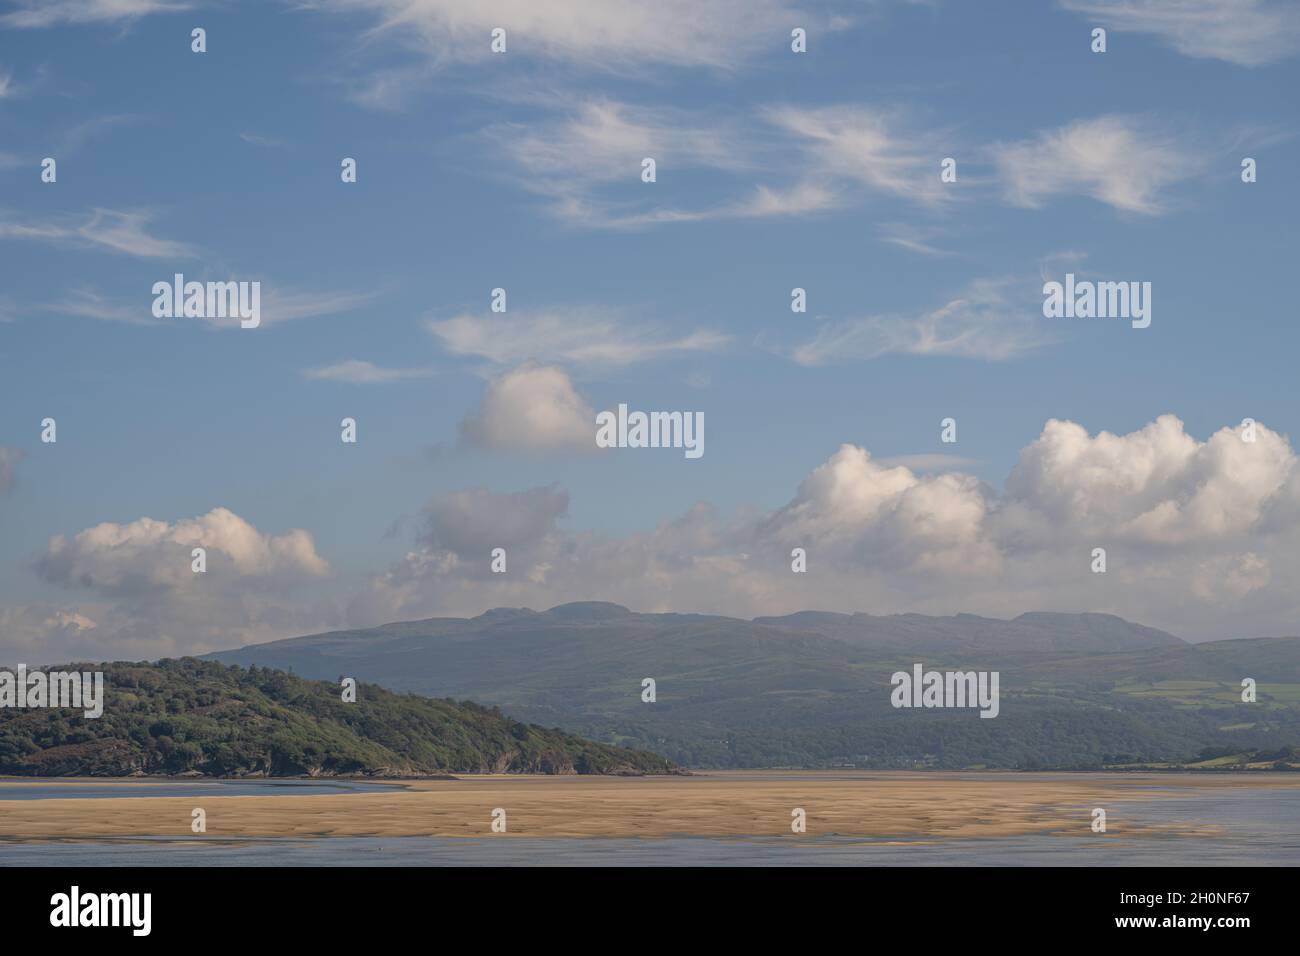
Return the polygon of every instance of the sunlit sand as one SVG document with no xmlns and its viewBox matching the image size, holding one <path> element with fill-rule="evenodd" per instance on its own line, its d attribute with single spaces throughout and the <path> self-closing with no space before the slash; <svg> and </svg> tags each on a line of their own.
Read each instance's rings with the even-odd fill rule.
<svg viewBox="0 0 1300 956">
<path fill-rule="evenodd" d="M 1123 801 L 1185 795 L 1210 788 L 1300 787 L 1300 774 L 1082 774 L 902 773 L 766 771 L 709 773 L 669 777 L 531 776 L 514 775 L 464 776 L 458 779 L 401 781 L 389 792 L 237 796 L 62 798 L 0 801 L 0 839 L 99 839 L 149 836 L 191 838 L 192 811 L 199 806 L 206 812 L 207 837 L 356 837 L 369 836 L 512 837 L 784 837 L 800 839 L 830 836 L 911 842 L 1046 833 L 1088 835 L 1094 807 L 1106 808 L 1108 835 L 1145 832 L 1126 821 Z M 0 788 L 15 788 L 102 782 L 84 779 L 0 780 Z M 791 833 L 792 810 L 806 811 L 807 834 Z M 492 810 L 506 810 L 507 832 L 492 833 Z M 1202 832 L 1207 821 L 1199 821 L 1186 830 Z"/>
</svg>

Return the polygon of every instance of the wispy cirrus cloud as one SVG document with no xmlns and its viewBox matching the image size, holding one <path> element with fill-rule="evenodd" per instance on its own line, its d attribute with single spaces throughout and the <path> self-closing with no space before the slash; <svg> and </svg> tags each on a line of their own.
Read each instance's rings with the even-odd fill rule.
<svg viewBox="0 0 1300 956">
<path fill-rule="evenodd" d="M 670 223 L 803 215 L 851 207 L 873 193 L 936 206 L 950 197 L 938 179 L 942 135 L 910 129 L 900 110 L 885 111 L 858 106 L 803 108 L 791 106 L 763 108 L 747 121 L 695 111 L 633 105 L 605 99 L 580 102 L 530 124 L 506 123 L 489 127 L 484 133 L 495 154 L 506 158 L 512 183 L 549 200 L 549 211 L 564 221 L 595 228 L 633 228 Z M 692 207 L 661 205 L 658 196 L 640 182 L 641 162 L 647 157 L 655 160 L 658 177 L 703 173 L 722 178 L 725 184 L 716 201 Z"/>
<path fill-rule="evenodd" d="M 58 314 L 98 320 L 143 325 L 158 324 L 160 320 L 153 317 L 151 309 L 152 299 L 142 299 L 135 303 L 110 299 L 94 289 L 82 287 L 73 289 L 60 299 L 38 306 L 42 311 Z"/>
<path fill-rule="evenodd" d="M 588 69 L 623 72 L 653 65 L 731 70 L 762 49 L 780 49 L 788 43 L 788 29 L 773 29 L 770 24 L 834 24 L 831 18 L 803 10 L 787 0 L 715 0 L 702 4 L 692 0 L 658 0 L 652 4 L 633 0 L 316 0 L 310 7 L 323 11 L 370 14 L 374 23 L 366 38 L 391 36 L 416 49 L 436 65 L 482 61 L 491 57 L 491 31 L 498 27 L 506 28 L 509 55 Z"/>
<path fill-rule="evenodd" d="M 45 28 L 64 24 L 75 25 L 131 21 L 153 14 L 178 12 L 191 9 L 195 4 L 173 0 L 16 0 L 17 10 L 0 15 L 0 27 L 22 29 Z"/>
<path fill-rule="evenodd" d="M 285 145 L 285 141 L 281 138 L 266 136 L 246 131 L 239 134 L 241 140 L 249 144 L 269 148 L 278 148 Z"/>
<path fill-rule="evenodd" d="M 1055 335 L 1041 324 L 1041 295 L 1036 285 L 1018 279 L 979 279 L 972 282 L 958 295 L 938 307 L 918 314 L 885 314 L 823 321 L 810 340 L 783 351 L 799 365 L 818 366 L 844 361 L 876 359 L 889 354 L 951 356 L 993 361 L 1010 359 L 1035 350 L 1055 340 Z"/>
<path fill-rule="evenodd" d="M 1009 202 L 1034 209 L 1058 195 L 1085 195 L 1125 212 L 1157 214 L 1164 210 L 1162 193 L 1168 186 L 1197 174 L 1203 165 L 1190 146 L 1161 130 L 1158 122 L 1144 117 L 1110 115 L 1078 121 L 1021 141 L 994 145 L 993 154 Z"/>
<path fill-rule="evenodd" d="M 77 235 L 89 242 L 128 255 L 146 258 L 187 258 L 196 256 L 197 252 L 192 245 L 149 235 L 147 228 L 151 217 L 148 213 L 127 212 L 105 209 L 94 209 L 91 220 L 77 229 Z"/>
<path fill-rule="evenodd" d="M 60 245 L 107 250 L 139 258 L 194 258 L 198 253 L 196 248 L 183 242 L 161 238 L 151 234 L 148 227 L 154 216 L 147 212 L 95 208 L 86 216 L 57 215 L 44 220 L 21 220 L 0 212 L 0 239 L 46 242 Z"/>
<path fill-rule="evenodd" d="M 546 199 L 551 213 L 566 221 L 594 227 L 631 227 L 678 221 L 695 221 L 712 215 L 709 211 L 666 208 L 657 204 L 640 179 L 643 158 L 654 158 L 660 176 L 695 171 L 735 173 L 755 168 L 757 144 L 735 120 L 713 120 L 675 108 L 637 106 L 604 99 L 585 101 L 529 124 L 507 123 L 492 125 L 483 134 L 495 154 L 505 157 L 508 177 L 517 186 Z"/>
<path fill-rule="evenodd" d="M 952 194 L 939 180 L 939 161 L 945 155 L 939 143 L 942 137 L 937 133 L 909 130 L 900 110 L 888 111 L 856 105 L 841 105 L 812 108 L 785 106 L 767 109 L 764 114 L 768 121 L 791 136 L 797 146 L 823 178 L 856 185 L 871 191 L 932 204 L 951 198 Z"/>
<path fill-rule="evenodd" d="M 951 253 L 934 245 L 932 240 L 939 235 L 938 229 L 922 227 L 904 223 L 890 223 L 882 225 L 878 231 L 878 236 L 881 241 L 925 256 L 938 257 L 950 255 Z"/>
<path fill-rule="evenodd" d="M 368 304 L 378 297 L 379 292 L 346 292 L 302 290 L 274 283 L 263 282 L 262 325 L 275 324 L 307 318 L 323 317 L 352 311 Z M 238 328 L 238 322 L 222 326 Z"/>
<path fill-rule="evenodd" d="M 388 384 L 417 378 L 430 377 L 433 373 L 433 369 L 415 368 L 385 368 L 365 360 L 349 359 L 333 364 L 304 370 L 302 374 L 306 379 L 351 384 Z"/>
<path fill-rule="evenodd" d="M 675 335 L 651 323 L 637 323 L 607 310 L 586 307 L 536 312 L 513 312 L 488 315 L 464 314 L 448 319 L 427 321 L 426 326 L 449 354 L 482 359 L 494 366 L 514 366 L 529 360 L 582 366 L 615 367 L 631 365 L 664 357 L 717 350 L 730 342 L 730 336 L 702 328 L 683 335 Z"/>
<path fill-rule="evenodd" d="M 81 287 L 71 290 L 61 298 L 37 306 L 41 311 L 103 321 L 142 325 L 187 325 L 208 329 L 240 329 L 238 319 L 188 318 L 158 319 L 151 313 L 154 298 L 151 292 L 132 298 L 110 297 L 93 288 Z M 265 326 L 308 318 L 329 316 L 354 310 L 371 302 L 379 294 L 371 292 L 359 293 L 299 290 L 262 281 L 261 294 L 260 325 Z M 216 281 L 237 281 L 235 277 L 225 276 Z M 171 275 L 163 275 L 158 281 L 171 281 Z M 198 277 L 187 275 L 187 279 L 199 281 Z M 338 374 L 343 375 L 348 370 L 340 370 Z"/>
<path fill-rule="evenodd" d="M 1059 0 L 1063 8 L 1092 18 L 1108 29 L 1152 36 L 1186 56 L 1220 60 L 1240 66 L 1259 67 L 1293 56 L 1300 51 L 1300 17 L 1292 0 Z"/>
</svg>

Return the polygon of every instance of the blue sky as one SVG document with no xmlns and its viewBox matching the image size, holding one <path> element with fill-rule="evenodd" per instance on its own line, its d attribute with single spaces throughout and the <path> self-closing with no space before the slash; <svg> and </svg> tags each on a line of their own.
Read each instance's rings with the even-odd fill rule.
<svg viewBox="0 0 1300 956">
<path fill-rule="evenodd" d="M 383 620 L 602 597 L 643 609 L 765 614 L 805 607 L 892 612 L 1111 611 L 1197 639 L 1294 633 L 1298 483 L 1290 438 L 1297 421 L 1290 270 L 1299 187 L 1294 171 L 1300 11 L 1272 2 L 842 3 L 529 2 L 65 3 L 0 6 L 0 650 L 33 661 L 71 655 L 156 656 Z M 591 412 L 618 406 L 704 413 L 707 453 L 697 461 L 669 449 L 588 450 L 572 439 Z M 178 272 L 192 279 L 261 281 L 263 326 L 151 317 L 151 285 Z M 1152 284 L 1153 324 L 1042 317 L 1042 283 L 1066 274 Z M 1210 441 L 1249 416 L 1266 429 L 1259 443 Z M 201 539 L 219 558 L 204 578 L 191 574 L 188 544 Z M 485 554 L 500 541 L 515 558 L 508 575 L 491 575 Z M 808 577 L 791 576 L 791 546 L 810 550 Z M 1114 555 L 1104 579 L 1087 567 L 1096 546 Z M 491 27 L 507 29 L 507 53 L 489 52 Z M 341 418 L 358 421 L 359 442 L 339 442 Z M 938 441 L 944 417 L 958 419 L 957 444 Z M 476 443 L 460 427 L 475 415 L 489 422 Z M 939 183 L 942 158 L 957 159 L 958 182 Z M 808 313 L 791 313 L 791 288 L 807 289 Z M 791 28 L 808 30 L 808 53 L 790 51 Z M 340 182 L 341 158 L 357 159 L 358 182 Z M 43 418 L 57 419 L 58 443 L 40 443 Z M 641 157 L 656 157 L 657 182 L 640 181 Z M 508 312 L 488 310 L 494 287 L 508 290 Z M 1258 161 L 1258 183 L 1241 182 L 1242 157 Z M 57 159 L 57 183 L 41 182 L 42 158 Z M 192 28 L 207 30 L 207 53 L 191 52 Z M 1097 26 L 1107 28 L 1107 52 L 1089 50 Z"/>
</svg>

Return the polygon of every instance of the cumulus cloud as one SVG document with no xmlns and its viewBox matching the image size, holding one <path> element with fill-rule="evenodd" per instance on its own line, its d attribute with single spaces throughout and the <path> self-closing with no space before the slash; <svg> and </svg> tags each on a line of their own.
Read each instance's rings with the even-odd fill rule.
<svg viewBox="0 0 1300 956">
<path fill-rule="evenodd" d="M 1166 414 L 1136 432 L 1121 436 L 1104 431 L 1092 436 L 1078 423 L 1050 420 L 1037 440 L 1024 450 L 1007 483 L 1007 509 L 1018 527 L 1035 523 L 1041 528 L 1150 544 L 1176 545 L 1195 541 L 1239 539 L 1256 533 L 1266 508 L 1284 488 L 1295 471 L 1295 455 L 1285 437 L 1258 425 L 1253 442 L 1244 441 L 1239 429 L 1224 427 L 1203 443 L 1191 437 L 1177 417 Z"/>
<path fill-rule="evenodd" d="M 423 525 L 417 534 L 417 543 L 424 548 L 452 556 L 458 563 L 466 565 L 486 564 L 486 558 L 493 547 L 532 547 L 554 537 L 557 531 L 557 521 L 567 513 L 569 499 L 567 493 L 555 486 L 512 493 L 491 493 L 480 488 L 451 493 L 436 499 L 426 506 Z"/>
<path fill-rule="evenodd" d="M 190 521 L 105 524 L 51 542 L 37 566 L 44 579 L 66 586 L 79 600 L 0 609 L 0 650 L 32 661 L 74 657 L 154 656 L 212 649 L 318 630 L 448 614 L 476 614 L 495 606 L 547 607 L 570 600 L 613 600 L 645 611 L 712 612 L 747 617 L 806 609 L 884 613 L 977 613 L 1009 618 L 1029 610 L 1110 612 L 1194 639 L 1293 633 L 1300 613 L 1300 474 L 1289 439 L 1259 423 L 1250 442 L 1241 426 L 1224 427 L 1202 441 L 1167 414 L 1129 433 L 1091 432 L 1078 423 L 1051 419 L 1025 448 L 1001 490 L 963 473 L 955 461 L 931 474 L 898 460 L 879 460 L 860 446 L 844 445 L 808 473 L 785 503 L 770 509 L 742 508 L 729 518 L 703 502 L 647 531 L 615 535 L 566 528 L 570 495 L 554 484 L 506 493 L 479 487 L 438 495 L 422 509 L 408 553 L 347 590 L 340 588 L 304 531 L 269 536 L 222 508 Z M 190 547 L 209 547 L 209 574 L 190 572 Z M 806 550 L 807 573 L 794 574 L 789 562 L 794 548 Z M 492 549 L 506 549 L 507 574 L 491 573 Z M 1092 550 L 1107 549 L 1107 573 L 1091 572 Z"/>
<path fill-rule="evenodd" d="M 563 530 L 559 523 L 568 501 L 555 487 L 507 496 L 481 489 L 446 497 L 428 508 L 415 550 L 374 578 L 348 612 L 359 623 L 441 613 L 475 613 L 499 605 L 543 607 L 569 600 L 608 599 L 646 610 L 698 611 L 750 616 L 812 608 L 846 611 L 954 613 L 964 611 L 1010 617 L 1028 610 L 1107 611 L 1195 638 L 1277 633 L 1286 629 L 1300 606 L 1300 489 L 1294 455 L 1285 437 L 1258 425 L 1255 442 L 1242 441 L 1240 429 L 1226 428 L 1199 442 L 1175 416 L 1164 416 L 1130 434 L 1092 433 L 1075 423 L 1052 420 L 1025 450 L 1001 491 L 955 469 L 927 475 L 895 462 L 875 460 L 864 448 L 846 444 L 807 476 L 788 503 L 769 511 L 744 510 L 728 521 L 703 502 L 652 531 L 618 537 Z M 487 557 L 494 546 L 507 548 L 510 574 L 491 575 Z M 1108 573 L 1091 573 L 1092 548 L 1108 548 Z M 793 548 L 807 550 L 808 573 L 790 572 Z"/>
<path fill-rule="evenodd" d="M 1060 0 L 1065 9 L 1086 15 L 1109 29 L 1153 36 L 1186 56 L 1220 60 L 1240 66 L 1257 67 L 1290 57 L 1300 50 L 1300 19 L 1291 0 Z"/>
<path fill-rule="evenodd" d="M 1040 134 L 1034 139 L 993 146 L 995 160 L 1009 200 L 1025 207 L 1040 207 L 1046 199 L 1059 195 L 1085 195 L 1123 211 L 1154 215 L 1162 211 L 1161 192 L 1168 186 L 1197 172 L 1200 163 L 1191 153 L 1189 147 L 1155 128 L 1154 121 L 1138 117 L 1111 115 L 1079 121 Z"/>
<path fill-rule="evenodd" d="M 16 466 L 23 456 L 22 450 L 0 446 L 0 495 L 5 495 L 12 491 L 16 483 Z"/>
<path fill-rule="evenodd" d="M 328 564 L 316 554 L 312 535 L 298 528 L 278 536 L 265 534 L 227 508 L 216 508 L 204 515 L 171 523 L 144 517 L 128 524 L 102 523 L 68 538 L 60 534 L 52 538 L 37 564 L 41 576 L 55 583 L 91 589 L 106 594 L 127 594 L 153 590 L 183 590 L 200 586 L 206 579 L 191 570 L 190 550 L 199 546 L 207 550 L 207 573 L 215 577 L 241 579 L 243 587 L 268 587 L 286 579 L 328 574 Z"/>
<path fill-rule="evenodd" d="M 760 524 L 760 537 L 780 544 L 783 549 L 815 542 L 818 550 L 859 566 L 885 566 L 898 570 L 945 570 L 960 574 L 977 567 L 986 572 L 996 571 L 1001 556 L 983 528 L 993 494 L 974 478 L 956 473 L 922 477 L 903 465 L 888 466 L 875 462 L 864 448 L 845 445 L 803 481 L 794 499 Z"/>
<path fill-rule="evenodd" d="M 264 533 L 227 508 L 216 508 L 206 514 L 169 523 L 147 517 L 125 524 L 106 522 L 69 536 L 53 536 L 35 562 L 35 571 L 44 580 L 73 594 L 70 603 L 21 605 L 6 608 L 0 621 L 0 652 L 32 661 L 95 660 L 172 656 L 273 639 L 336 623 L 339 617 L 325 593 L 331 572 L 307 530 L 293 529 L 280 534 Z M 192 550 L 200 546 L 206 550 L 206 573 L 192 571 Z"/>
<path fill-rule="evenodd" d="M 461 437 L 467 444 L 479 447 L 539 453 L 595 451 L 595 413 L 577 391 L 566 372 L 560 368 L 530 362 L 502 374 L 490 381 L 480 406 L 461 423 Z"/>
</svg>

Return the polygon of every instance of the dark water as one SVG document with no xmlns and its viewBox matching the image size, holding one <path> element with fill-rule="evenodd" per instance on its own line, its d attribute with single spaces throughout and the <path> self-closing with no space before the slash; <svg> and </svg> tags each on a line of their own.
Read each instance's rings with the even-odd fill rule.
<svg viewBox="0 0 1300 956">
<path fill-rule="evenodd" d="M 387 789 L 394 785 L 343 779 L 319 780 L 205 780 L 201 781 L 179 780 L 82 780 L 45 784 L 38 783 L 22 784 L 22 778 L 0 778 L 0 783 L 14 783 L 16 786 L 0 786 L 0 800 L 18 800 L 68 798 L 165 797 L 214 796 L 244 796 L 286 793 L 299 796 Z"/>
<path fill-rule="evenodd" d="M 152 838 L 107 842 L 0 843 L 0 865 L 130 866 L 429 865 L 724 865 L 747 866 L 784 865 L 855 866 L 888 865 L 1107 866 L 1300 865 L 1300 789 L 1235 789 L 1111 803 L 1108 812 L 1112 833 L 1063 836 L 1037 835 L 989 839 L 947 840 L 906 844 L 812 836 L 754 839 L 670 838 L 658 839 L 485 837 L 481 839 L 418 837 L 388 838 L 245 839 L 197 836 L 188 839 Z M 1213 833 L 1159 832 L 1135 836 L 1117 832 L 1134 825 L 1171 825 L 1183 830 L 1209 826 Z M 375 787 L 368 783 L 300 781 L 287 784 L 298 787 Z M 163 783 L 157 786 L 181 788 L 186 795 L 221 783 Z M 229 785 L 251 787 L 259 794 L 280 783 L 232 781 Z"/>
</svg>

